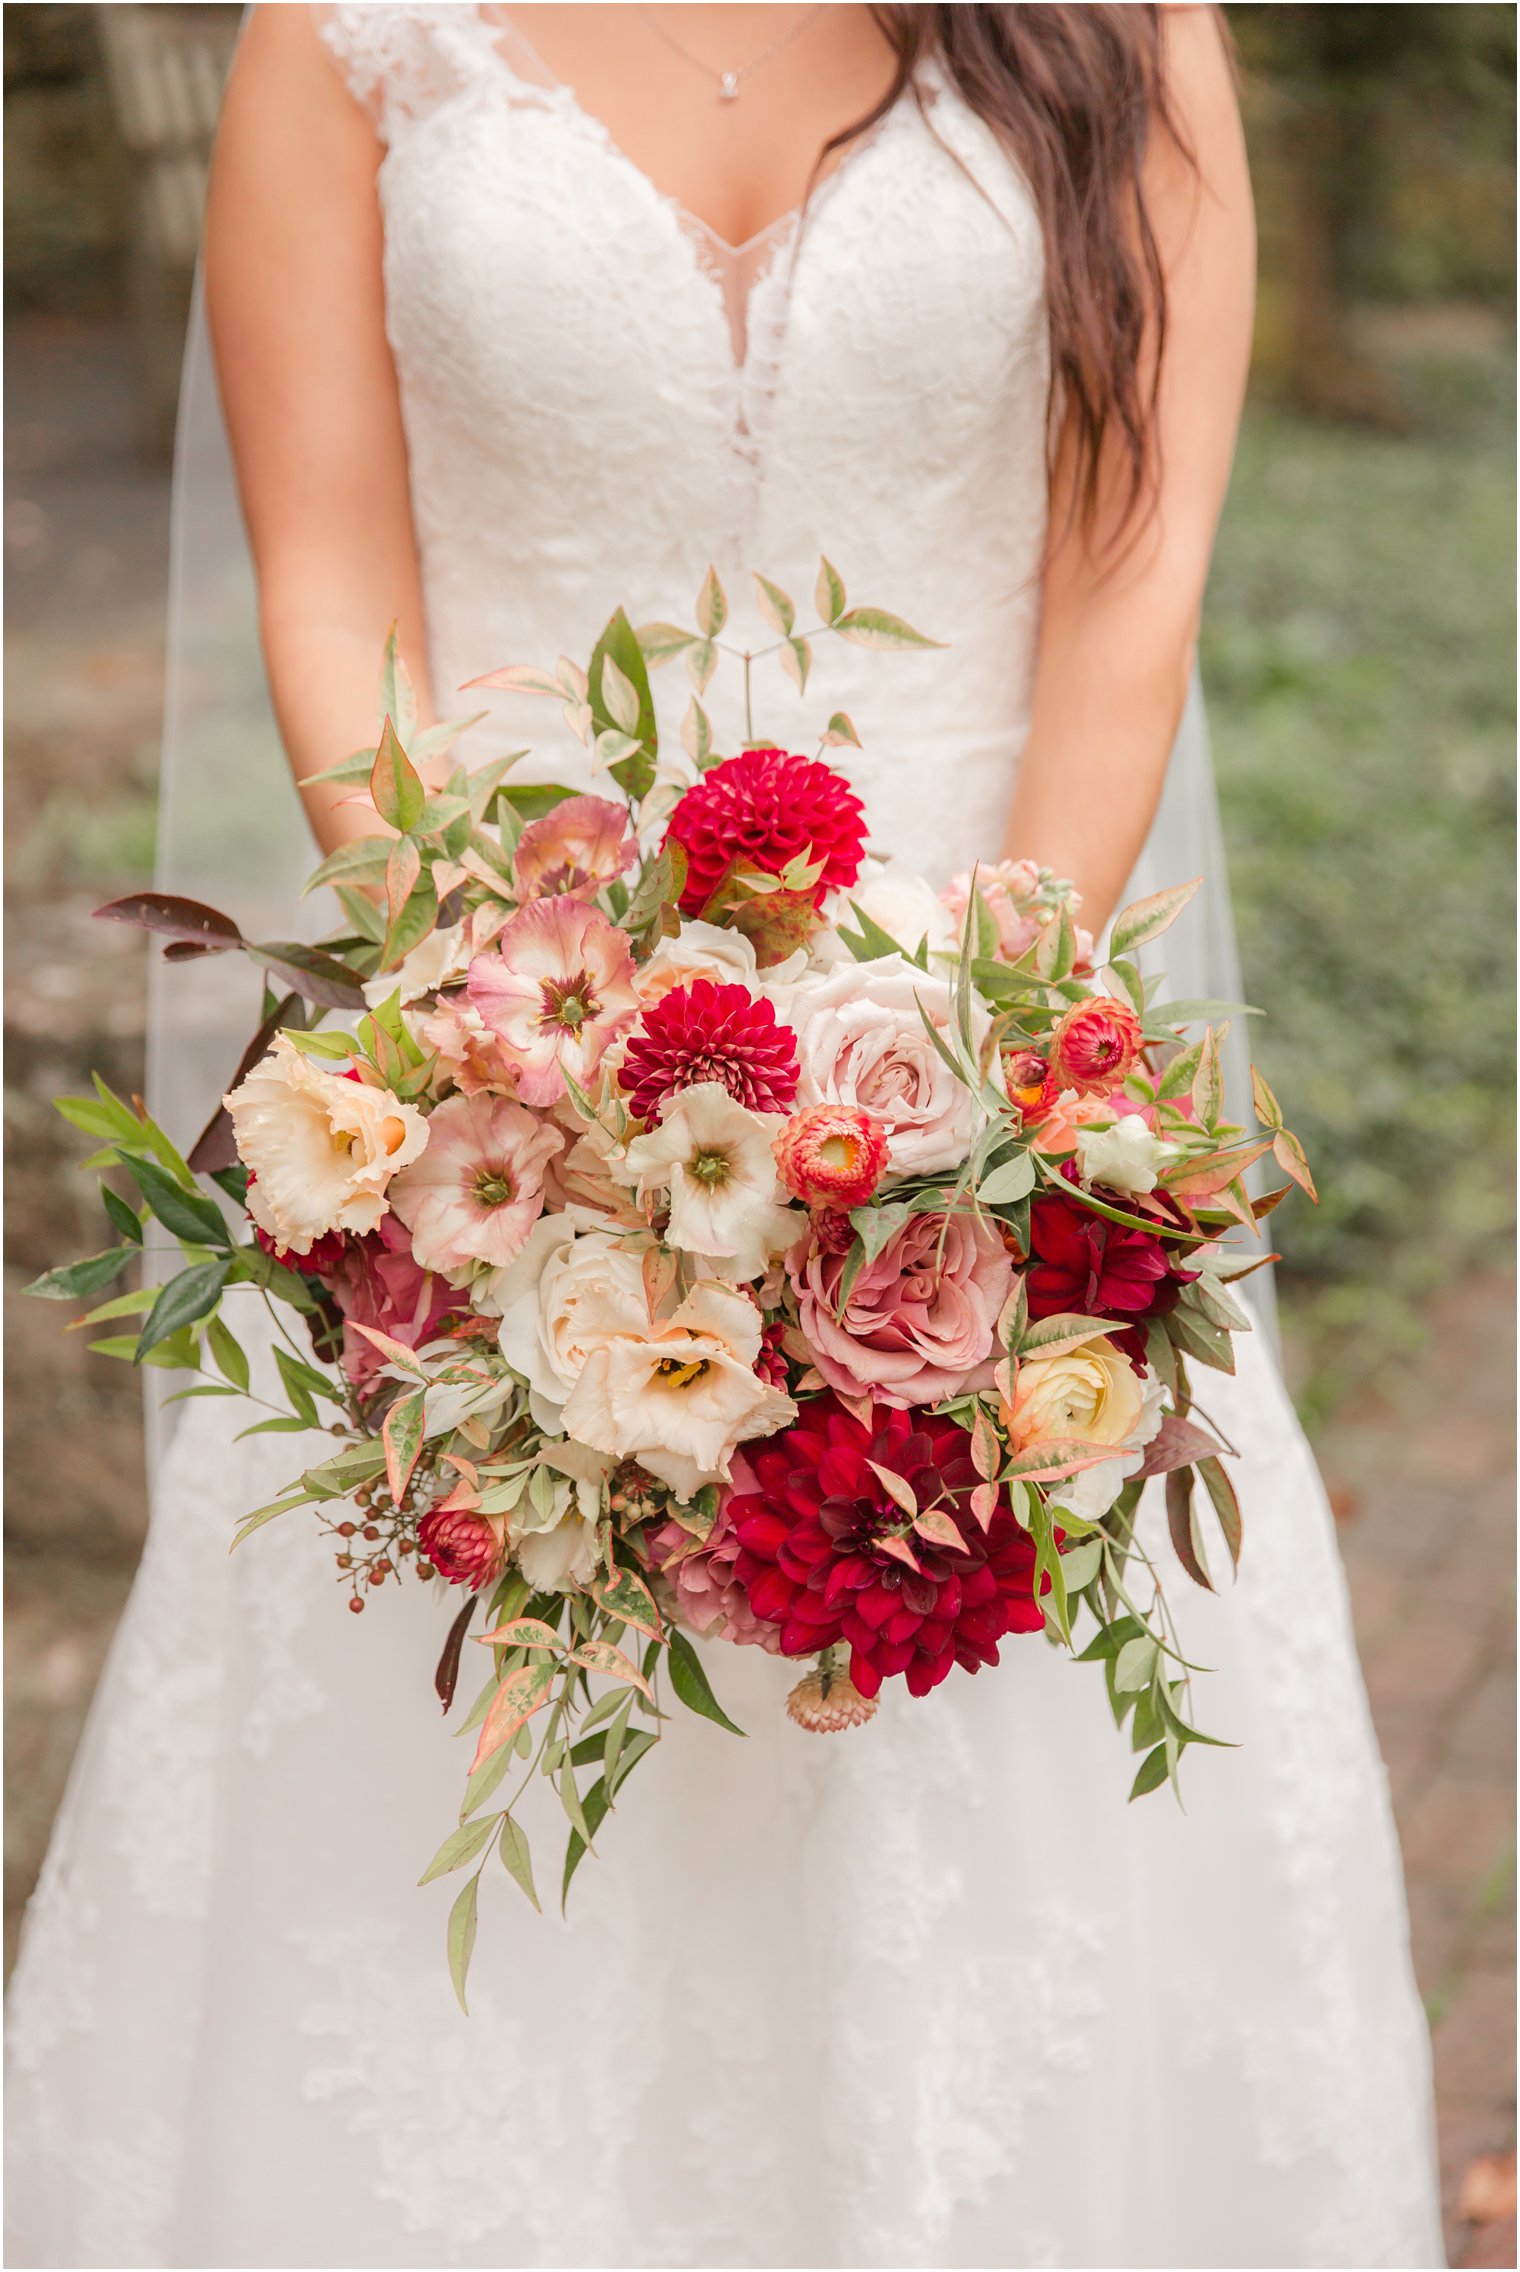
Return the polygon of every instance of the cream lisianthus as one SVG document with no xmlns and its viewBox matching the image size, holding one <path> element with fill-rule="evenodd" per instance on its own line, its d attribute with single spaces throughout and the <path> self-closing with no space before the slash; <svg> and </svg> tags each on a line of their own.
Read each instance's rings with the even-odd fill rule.
<svg viewBox="0 0 1520 2272">
<path fill-rule="evenodd" d="M 254 1221 L 283 1249 L 304 1256 L 327 1231 L 372 1232 L 388 1209 L 387 1188 L 393 1176 L 420 1156 L 428 1141 L 428 1123 L 420 1111 L 385 1088 L 336 1073 L 302 1054 L 285 1034 L 279 1034 L 270 1052 L 223 1101 L 233 1122 L 240 1159 L 252 1173 L 246 1201 Z"/>
<path fill-rule="evenodd" d="M 760 1353 L 762 1318 L 753 1301 L 732 1286 L 709 1280 L 697 1283 L 670 1317 L 644 1321 L 640 1330 L 609 1335 L 592 1348 L 563 1410 L 564 1429 L 579 1441 L 621 1459 L 630 1458 L 686 1498 L 710 1481 L 729 1480 L 731 1456 L 740 1443 L 785 1427 L 797 1414 L 794 1401 L 759 1378 L 754 1368 Z"/>
<path fill-rule="evenodd" d="M 1145 1195 L 1154 1190 L 1165 1165 L 1176 1156 L 1176 1146 L 1156 1136 L 1140 1113 L 1129 1113 L 1110 1125 L 1079 1128 L 1075 1138 L 1076 1161 L 1084 1185 L 1100 1184 L 1109 1189 L 1130 1195 Z"/>
<path fill-rule="evenodd" d="M 680 1250 L 731 1263 L 737 1278 L 756 1277 L 796 1236 L 800 1219 L 785 1204 L 773 1150 L 774 1139 L 785 1124 L 783 1116 L 757 1113 L 738 1103 L 719 1082 L 701 1082 L 678 1092 L 666 1105 L 659 1125 L 627 1146 L 626 1165 L 641 1195 L 669 1192 L 668 1243 Z"/>
<path fill-rule="evenodd" d="M 534 1420 L 549 1433 L 560 1433 L 562 1407 L 579 1378 L 589 1352 L 613 1334 L 647 1329 L 649 1313 L 639 1255 L 597 1231 L 586 1232 L 574 1211 L 539 1217 L 515 1260 L 491 1280 L 489 1300 L 502 1311 L 498 1345 L 510 1366 L 528 1383 Z"/>
<path fill-rule="evenodd" d="M 363 991 L 370 1008 L 377 1008 L 396 993 L 405 1007 L 454 979 L 463 978 L 476 949 L 466 923 L 445 927 L 436 927 L 393 969 L 385 971 L 364 982 Z"/>
<path fill-rule="evenodd" d="M 1124 1483 L 1143 1463 L 1144 1451 L 1161 1426 L 1163 1388 L 1155 1375 L 1138 1376 L 1121 1349 L 1105 1335 L 1076 1348 L 1044 1356 L 1036 1354 L 1019 1362 L 1012 1401 L 1004 1406 L 1011 1444 L 1020 1452 L 1051 1440 L 1072 1439 L 1092 1445 L 1116 1447 L 1116 1456 L 1079 1471 L 1052 1488 L 1052 1498 L 1084 1520 L 1095 1521 L 1112 1505 Z"/>
</svg>

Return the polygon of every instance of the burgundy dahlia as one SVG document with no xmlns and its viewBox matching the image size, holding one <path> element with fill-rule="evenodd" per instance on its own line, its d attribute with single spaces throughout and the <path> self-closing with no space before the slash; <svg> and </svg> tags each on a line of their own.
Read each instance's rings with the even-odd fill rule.
<svg viewBox="0 0 1520 2272">
<path fill-rule="evenodd" d="M 779 1628 L 781 1653 L 801 1657 L 843 1640 L 851 1648 L 850 1677 L 862 1697 L 875 1698 L 885 1678 L 902 1674 L 913 1695 L 926 1695 L 958 1665 L 971 1672 L 998 1661 L 998 1642 L 1010 1632 L 1038 1632 L 1044 1621 L 1033 1590 L 1034 1547 L 1005 1502 L 999 1504 L 985 1534 L 968 1504 L 979 1480 L 965 1432 L 948 1419 L 874 1405 L 867 1426 L 830 1394 L 806 1401 L 791 1429 L 746 1452 L 753 1485 L 729 1498 L 725 1512 L 740 1543 L 732 1574 L 757 1617 Z M 882 1485 L 877 1466 L 904 1479 L 921 1512 L 948 1515 L 963 1540 L 962 1547 L 929 1541 L 914 1530 Z"/>
<path fill-rule="evenodd" d="M 666 1098 L 698 1083 L 716 1082 L 749 1110 L 784 1114 L 796 1096 L 799 1074 L 795 1037 L 790 1027 L 779 1023 L 773 1004 L 742 986 L 702 979 L 672 989 L 641 1014 L 640 1026 L 629 1043 L 618 1077 L 638 1118 L 652 1123 Z"/>
<path fill-rule="evenodd" d="M 682 846 L 689 864 L 680 906 L 687 916 L 699 916 L 732 861 L 775 875 L 800 853 L 825 864 L 811 896 L 815 907 L 833 890 L 848 888 L 859 876 L 865 845 L 865 809 L 841 775 L 823 763 L 774 748 L 750 749 L 709 769 L 682 797 L 671 815 L 668 835 Z"/>
<path fill-rule="evenodd" d="M 1124 1329 L 1113 1337 L 1138 1369 L 1145 1361 L 1144 1323 L 1173 1309 L 1183 1287 L 1199 1275 L 1183 1266 L 1175 1251 L 1154 1234 L 1115 1224 L 1052 1189 L 1035 1198 L 1031 1208 L 1031 1257 L 1025 1281 L 1031 1319 L 1066 1313 L 1112 1319 Z M 1059 1172 L 1070 1182 L 1078 1180 L 1075 1165 L 1067 1161 Z"/>
<path fill-rule="evenodd" d="M 464 1584 L 475 1592 L 495 1580 L 505 1566 L 506 1556 L 502 1525 L 472 1510 L 461 1508 L 436 1508 L 423 1517 L 418 1527 L 418 1549 L 451 1585 Z"/>
</svg>

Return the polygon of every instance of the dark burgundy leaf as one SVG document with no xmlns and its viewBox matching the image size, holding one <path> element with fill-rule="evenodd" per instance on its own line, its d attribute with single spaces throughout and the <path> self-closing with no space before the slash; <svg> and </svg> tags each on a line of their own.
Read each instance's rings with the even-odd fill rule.
<svg viewBox="0 0 1520 2272">
<path fill-rule="evenodd" d="M 111 902 L 94 911 L 97 918 L 127 923 L 183 941 L 199 942 L 207 952 L 228 951 L 244 943 L 238 925 L 223 913 L 199 901 L 177 895 L 142 891 Z"/>
<path fill-rule="evenodd" d="M 365 1001 L 361 983 L 344 964 L 322 950 L 298 942 L 246 943 L 246 952 L 306 999 L 323 1007 L 338 1009 L 364 1008 Z"/>
<path fill-rule="evenodd" d="M 1145 1457 L 1138 1472 L 1143 1477 L 1163 1474 L 1219 1453 L 1223 1447 L 1213 1435 L 1193 1421 L 1169 1413 L 1163 1420 L 1157 1435 L 1146 1449 Z"/>
<path fill-rule="evenodd" d="M 457 1684 L 463 1643 L 479 1597 L 471 1594 L 451 1626 L 435 1674 L 435 1689 L 446 1713 L 451 1706 Z"/>
</svg>

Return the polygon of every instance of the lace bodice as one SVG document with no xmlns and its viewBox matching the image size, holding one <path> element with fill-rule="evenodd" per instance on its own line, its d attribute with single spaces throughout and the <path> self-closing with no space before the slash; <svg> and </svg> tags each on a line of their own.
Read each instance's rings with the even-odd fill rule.
<svg viewBox="0 0 1520 2272">
<path fill-rule="evenodd" d="M 1045 511 L 1044 451 L 1048 369 L 1040 227 L 1027 190 L 988 130 L 931 74 L 820 185 L 807 211 L 732 249 L 655 188 L 503 20 L 471 7 L 364 5 L 325 10 L 321 33 L 387 145 L 381 171 L 389 332 L 400 379 L 436 699 L 498 664 L 585 653 L 619 598 L 637 619 L 687 619 L 709 562 L 728 586 L 737 642 L 772 640 L 752 605 L 748 572 L 758 568 L 807 605 L 821 551 L 833 558 L 854 598 L 889 607 L 952 646 L 949 653 L 883 656 L 822 642 L 805 706 L 773 663 L 758 682 L 756 729 L 785 740 L 837 707 L 851 712 L 866 747 L 846 754 L 870 805 L 878 846 L 939 873 L 995 849 L 1026 723 Z M 549 773 L 584 780 L 585 757 L 543 704 L 499 696 L 477 746 L 532 740 Z M 710 699 L 718 748 L 735 748 L 743 733 L 737 674 L 719 672 Z M 690 690 L 676 663 L 655 681 L 668 746 Z M 924 795 L 954 769 L 954 799 Z"/>
</svg>

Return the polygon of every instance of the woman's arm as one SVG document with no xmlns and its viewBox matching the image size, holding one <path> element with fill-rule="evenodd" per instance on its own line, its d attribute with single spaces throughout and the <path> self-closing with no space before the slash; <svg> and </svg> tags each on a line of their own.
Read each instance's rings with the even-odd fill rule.
<svg viewBox="0 0 1520 2272">
<path fill-rule="evenodd" d="M 307 6 L 258 7 L 237 49 L 215 150 L 206 223 L 205 271 L 208 314 L 222 397 L 258 579 L 262 644 L 278 722 L 298 784 L 373 738 L 376 682 L 383 642 L 393 618 L 427 716 L 422 609 L 398 391 L 385 328 L 376 174 L 382 148 L 318 39 Z M 303 789 L 308 815 L 323 848 L 379 826 L 372 809 L 342 802 L 353 789 Z"/>
<path fill-rule="evenodd" d="M 1058 541 L 1046 575 L 1030 734 L 1021 761 L 1005 844 L 1008 855 L 1034 858 L 1077 883 L 1093 930 L 1109 918 L 1149 831 L 1188 688 L 1211 549 L 1228 482 L 1249 360 L 1254 292 L 1255 238 L 1250 186 L 1231 68 L 1211 9 L 1163 12 L 1168 98 L 1195 165 L 1162 133 L 1147 156 L 1145 195 L 1168 283 L 1168 323 L 1157 410 L 1160 480 L 1156 513 L 1129 554 L 1114 564 L 1111 541 L 1122 472 L 1112 468 L 1108 530 L 1101 521 L 1090 538 L 1074 527 Z M 1066 528 L 1072 473 L 1069 451 L 1058 457 L 1052 499 L 1053 529 Z"/>
</svg>

